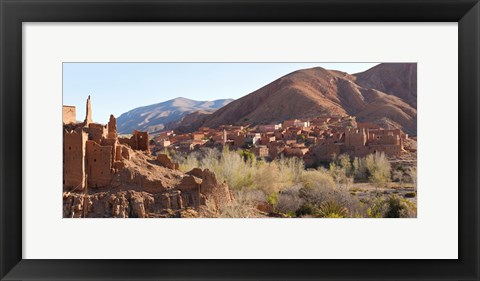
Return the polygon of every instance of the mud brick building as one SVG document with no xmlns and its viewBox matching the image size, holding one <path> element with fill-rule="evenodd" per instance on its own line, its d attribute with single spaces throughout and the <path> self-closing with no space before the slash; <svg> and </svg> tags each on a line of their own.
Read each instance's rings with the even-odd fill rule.
<svg viewBox="0 0 480 281">
<path fill-rule="evenodd" d="M 117 132 L 117 126 L 115 117 L 112 114 L 107 125 L 98 124 L 93 122 L 92 115 L 91 101 L 89 96 L 86 103 L 86 114 L 84 122 L 76 122 L 76 109 L 72 106 L 63 106 L 64 142 L 63 150 L 64 178 L 63 185 L 65 190 L 83 190 L 88 183 L 88 187 L 101 187 L 108 186 L 112 180 L 113 173 L 117 162 L 128 156 L 125 146 L 126 145 L 135 150 L 142 150 L 148 152 L 148 135 L 146 132 L 134 131 L 132 138 L 119 138 Z"/>
</svg>

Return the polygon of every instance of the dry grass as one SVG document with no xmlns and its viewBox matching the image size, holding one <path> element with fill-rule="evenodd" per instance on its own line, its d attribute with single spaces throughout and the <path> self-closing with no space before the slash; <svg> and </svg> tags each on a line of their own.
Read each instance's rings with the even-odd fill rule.
<svg viewBox="0 0 480 281">
<path fill-rule="evenodd" d="M 213 149 L 205 149 L 182 157 L 173 155 L 180 165 L 181 170 L 188 171 L 196 167 L 207 168 L 215 173 L 219 180 L 226 181 L 235 196 L 232 203 L 221 207 L 208 215 L 214 217 L 231 217 L 238 218 L 261 217 L 266 215 L 256 208 L 260 205 L 269 205 L 272 210 L 280 215 L 292 216 L 331 217 L 382 217 L 389 211 L 388 206 L 396 204 L 402 208 L 401 217 L 406 217 L 416 215 L 416 207 L 415 203 L 395 200 L 389 200 L 387 195 L 377 198 L 379 185 L 383 186 L 380 190 L 405 188 L 414 184 L 391 182 L 390 177 L 390 166 L 385 163 L 386 158 L 382 155 L 370 156 L 363 159 L 356 159 L 357 163 L 347 163 L 348 159 L 339 157 L 341 161 L 337 161 L 335 169 L 327 170 L 323 168 L 305 170 L 303 160 L 296 158 L 283 158 L 268 162 L 248 157 L 244 158 L 239 152 L 226 149 L 220 151 Z M 369 176 L 370 183 L 353 183 L 353 177 L 356 173 Z M 399 212 L 388 212 L 394 215 Z M 343 171 L 339 177 L 338 171 Z M 340 176 L 346 179 L 339 180 Z M 349 181 L 348 185 L 343 182 Z M 372 175 L 377 178 L 372 179 Z"/>
</svg>

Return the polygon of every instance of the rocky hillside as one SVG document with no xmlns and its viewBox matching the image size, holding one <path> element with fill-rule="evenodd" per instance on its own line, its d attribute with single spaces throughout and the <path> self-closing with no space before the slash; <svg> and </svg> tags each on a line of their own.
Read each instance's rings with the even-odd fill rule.
<svg viewBox="0 0 480 281">
<path fill-rule="evenodd" d="M 386 63 L 384 64 L 380 64 L 362 73 L 355 74 L 356 80 L 355 79 L 356 84 L 366 88 L 372 88 L 391 95 L 397 96 L 416 109 L 417 103 L 417 67 L 416 63 Z"/>
<path fill-rule="evenodd" d="M 233 101 L 232 99 L 225 99 L 210 101 L 197 101 L 180 97 L 160 103 L 137 108 L 122 114 L 117 118 L 118 126 L 118 130 L 120 134 L 131 134 L 133 130 L 148 131 L 146 132 L 153 133 L 161 130 L 168 129 L 168 126 L 175 126 L 177 121 L 181 120 L 187 114 L 197 111 L 208 112 L 210 113 Z"/>
<path fill-rule="evenodd" d="M 315 68 L 299 70 L 284 76 L 257 90 L 239 99 L 232 102 L 211 114 L 203 115 L 194 121 L 190 120 L 187 128 L 195 129 L 201 126 L 215 127 L 224 124 L 263 124 L 297 118 L 309 118 L 324 114 L 333 115 L 349 115 L 356 116 L 359 121 L 376 123 L 384 127 L 397 127 L 412 135 L 416 135 L 417 116 L 416 111 L 416 64 L 395 64 L 380 64 L 364 72 L 352 75 L 344 72 L 323 69 L 319 67 Z M 180 126 L 185 125 L 180 122 Z"/>
<path fill-rule="evenodd" d="M 166 127 L 173 129 L 178 133 L 187 133 L 193 131 L 201 126 L 207 117 L 214 113 L 214 111 L 207 111 L 199 110 L 191 113 L 187 114 L 180 119 L 179 120 L 168 123 Z"/>
<path fill-rule="evenodd" d="M 140 218 L 155 217 L 189 217 L 208 216 L 217 211 L 222 204 L 228 204 L 233 198 L 226 183 L 218 181 L 214 173 L 206 169 L 195 168 L 186 173 L 181 172 L 176 164 L 172 162 L 166 154 L 160 154 L 155 157 L 146 152 L 133 150 L 126 146 L 122 147 L 122 153 L 126 158 L 116 162 L 114 169 L 114 176 L 110 184 L 104 187 L 90 187 L 87 192 L 79 190 L 63 191 L 63 218 L 77 218 L 84 217 L 95 218 L 110 217 L 121 218 L 136 217 Z"/>
</svg>

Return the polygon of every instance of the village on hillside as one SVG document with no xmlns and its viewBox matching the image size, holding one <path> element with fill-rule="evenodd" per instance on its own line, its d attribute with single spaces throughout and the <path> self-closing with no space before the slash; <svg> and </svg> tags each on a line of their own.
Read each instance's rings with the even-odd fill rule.
<svg viewBox="0 0 480 281">
<path fill-rule="evenodd" d="M 165 149 L 186 153 L 206 147 L 210 148 L 227 146 L 232 150 L 246 149 L 257 157 L 272 160 L 278 157 L 297 157 L 303 159 L 307 167 L 314 167 L 323 162 L 327 162 L 342 154 L 347 154 L 353 157 L 364 157 L 369 154 L 382 152 L 389 156 L 399 157 L 403 154 L 415 153 L 416 149 L 408 135 L 404 133 L 399 129 L 383 129 L 372 123 L 356 122 L 354 116 L 320 116 L 309 120 L 286 120 L 278 123 L 253 126 L 249 125 L 241 126 L 225 124 L 215 128 L 201 127 L 196 131 L 191 133 L 177 134 L 172 130 L 161 132 L 151 137 L 149 143 L 150 151 L 154 154 L 165 151 Z"/>
</svg>

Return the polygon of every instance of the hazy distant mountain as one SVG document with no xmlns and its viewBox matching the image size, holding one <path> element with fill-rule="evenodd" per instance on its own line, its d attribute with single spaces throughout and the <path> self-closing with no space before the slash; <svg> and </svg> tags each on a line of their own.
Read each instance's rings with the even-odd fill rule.
<svg viewBox="0 0 480 281">
<path fill-rule="evenodd" d="M 274 122 L 297 118 L 310 118 L 324 114 L 333 115 L 353 115 L 360 121 L 376 123 L 384 127 L 397 127 L 410 134 L 416 135 L 417 125 L 416 97 L 417 93 L 416 87 L 417 83 L 416 64 L 387 63 L 378 65 L 364 72 L 353 75 L 335 70 L 327 70 L 320 67 L 300 70 L 290 73 L 251 93 L 232 102 L 211 114 L 204 114 L 194 122 L 190 122 L 190 128 L 195 129 L 201 126 L 214 127 L 225 124 L 258 124 Z"/>
<path fill-rule="evenodd" d="M 134 129 L 144 131 L 151 133 L 165 129 L 169 122 L 173 126 L 177 121 L 182 119 L 186 115 L 193 112 L 198 111 L 206 113 L 210 113 L 224 106 L 233 101 L 233 99 L 222 99 L 211 101 L 198 101 L 180 97 L 160 103 L 136 108 L 120 115 L 117 119 L 118 129 L 119 133 L 124 134 L 130 134 Z"/>
</svg>

